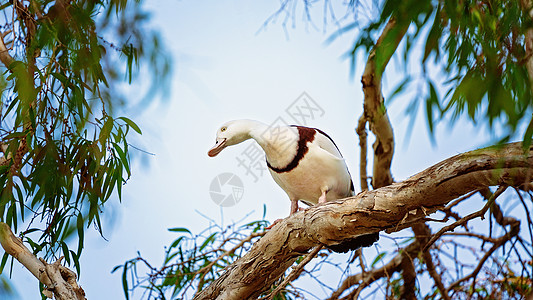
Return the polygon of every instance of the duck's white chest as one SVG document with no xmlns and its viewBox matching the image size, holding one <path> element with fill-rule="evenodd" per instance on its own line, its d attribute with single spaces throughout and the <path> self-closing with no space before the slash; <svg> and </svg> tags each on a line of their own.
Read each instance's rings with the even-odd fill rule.
<svg viewBox="0 0 533 300">
<path fill-rule="evenodd" d="M 310 146 L 309 150 L 303 158 L 298 163 L 297 167 L 287 172 L 277 172 L 269 168 L 269 170 L 274 180 L 288 195 L 291 200 L 301 200 L 309 204 L 316 204 L 323 191 L 327 191 L 326 197 L 327 201 L 335 200 L 341 198 L 348 197 L 351 193 L 351 179 L 346 166 L 344 160 L 335 157 L 323 150 L 317 147 Z"/>
</svg>

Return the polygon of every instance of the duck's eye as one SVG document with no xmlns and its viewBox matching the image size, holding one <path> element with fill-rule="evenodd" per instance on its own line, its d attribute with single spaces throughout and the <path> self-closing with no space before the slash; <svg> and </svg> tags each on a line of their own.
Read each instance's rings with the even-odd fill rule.
<svg viewBox="0 0 533 300">
<path fill-rule="evenodd" d="M 221 127 L 220 131 L 222 132 L 226 131 L 227 127 L 225 126 L 223 127 Z"/>
</svg>

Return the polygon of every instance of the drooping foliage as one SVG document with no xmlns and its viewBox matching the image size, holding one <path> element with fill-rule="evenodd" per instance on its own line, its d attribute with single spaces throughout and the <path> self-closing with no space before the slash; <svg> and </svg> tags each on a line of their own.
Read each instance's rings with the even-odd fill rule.
<svg viewBox="0 0 533 300">
<path fill-rule="evenodd" d="M 386 1 L 378 4 L 380 15 L 361 26 L 361 22 L 348 25 L 345 30 L 357 29 L 358 35 L 352 52 L 353 56 L 360 48 L 368 53 L 375 42 L 375 37 L 389 21 L 391 17 L 399 24 L 408 24 L 410 28 L 405 36 L 405 48 L 401 51 L 403 58 L 399 60 L 405 65 L 418 64 L 423 66 L 423 80 L 426 86 L 426 92 L 419 91 L 421 96 L 413 99 L 410 107 L 416 107 L 420 104 L 425 104 L 428 127 L 433 134 L 435 122 L 450 116 L 450 126 L 458 118 L 464 115 L 474 123 L 487 125 L 488 130 L 496 132 L 496 136 L 503 141 L 513 138 L 524 138 L 525 147 L 530 144 L 533 131 L 532 77 L 528 71 L 528 62 L 531 56 L 531 47 L 526 46 L 526 36 L 533 28 L 533 19 L 528 15 L 530 7 L 529 1 L 472 1 L 468 0 L 436 1 L 409 1 Z M 379 66 L 380 56 L 387 57 L 390 50 L 385 40 L 384 47 L 376 49 L 376 61 Z M 413 78 L 406 74 L 408 84 L 400 85 L 398 92 L 406 90 Z M 351 1 L 351 5 L 357 6 L 360 1 Z M 395 39 L 400 37 L 391 34 L 388 38 Z M 423 49 L 415 49 L 419 44 L 423 45 Z M 421 51 L 422 55 L 417 54 L 417 50 Z"/>
<path fill-rule="evenodd" d="M 127 96 L 122 85 L 127 82 L 134 83 L 141 63 L 147 62 L 145 83 L 157 78 L 159 87 L 169 73 L 169 58 L 161 48 L 158 35 L 147 26 L 148 15 L 141 1 L 111 0 L 103 1 L 52 1 L 46 0 L 24 1 L 1 1 L 0 47 L 1 69 L 0 142 L 0 220 L 10 225 L 32 248 L 35 253 L 46 257 L 63 255 L 68 264 L 74 263 L 79 274 L 80 268 L 78 261 L 83 249 L 84 232 L 92 223 L 101 232 L 102 228 L 101 215 L 106 203 L 115 192 L 120 199 L 122 186 L 130 176 L 130 149 L 127 138 L 132 132 L 141 133 L 139 127 L 129 118 L 115 116 L 125 107 Z M 73 236 L 78 238 L 77 248 L 68 244 L 67 239 Z M 148 84 L 135 89 L 154 91 Z M 6 254 L 2 261 L 2 269 L 8 259 Z"/>
</svg>

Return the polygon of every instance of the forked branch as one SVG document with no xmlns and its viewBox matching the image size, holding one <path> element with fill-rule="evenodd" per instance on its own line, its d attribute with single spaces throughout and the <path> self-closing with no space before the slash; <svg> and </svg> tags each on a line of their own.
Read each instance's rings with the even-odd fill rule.
<svg viewBox="0 0 533 300">
<path fill-rule="evenodd" d="M 61 259 L 51 264 L 49 264 L 33 255 L 29 249 L 25 247 L 21 240 L 14 235 L 9 227 L 6 223 L 0 222 L 0 243 L 6 252 L 15 258 L 35 276 L 41 283 L 48 288 L 42 292 L 49 298 L 53 296 L 59 300 L 85 300 L 85 294 L 82 288 L 76 283 L 76 274 L 67 268 L 61 265 Z"/>
</svg>

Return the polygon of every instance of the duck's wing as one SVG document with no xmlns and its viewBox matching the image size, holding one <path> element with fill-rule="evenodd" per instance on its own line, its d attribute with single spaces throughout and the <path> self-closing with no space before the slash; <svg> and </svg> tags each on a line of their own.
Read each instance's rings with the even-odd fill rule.
<svg viewBox="0 0 533 300">
<path fill-rule="evenodd" d="M 316 128 L 313 129 L 317 131 L 316 132 L 315 141 L 317 145 L 339 159 L 343 159 L 342 155 L 334 142 L 331 138 L 331 137 L 321 130 Z"/>
</svg>

